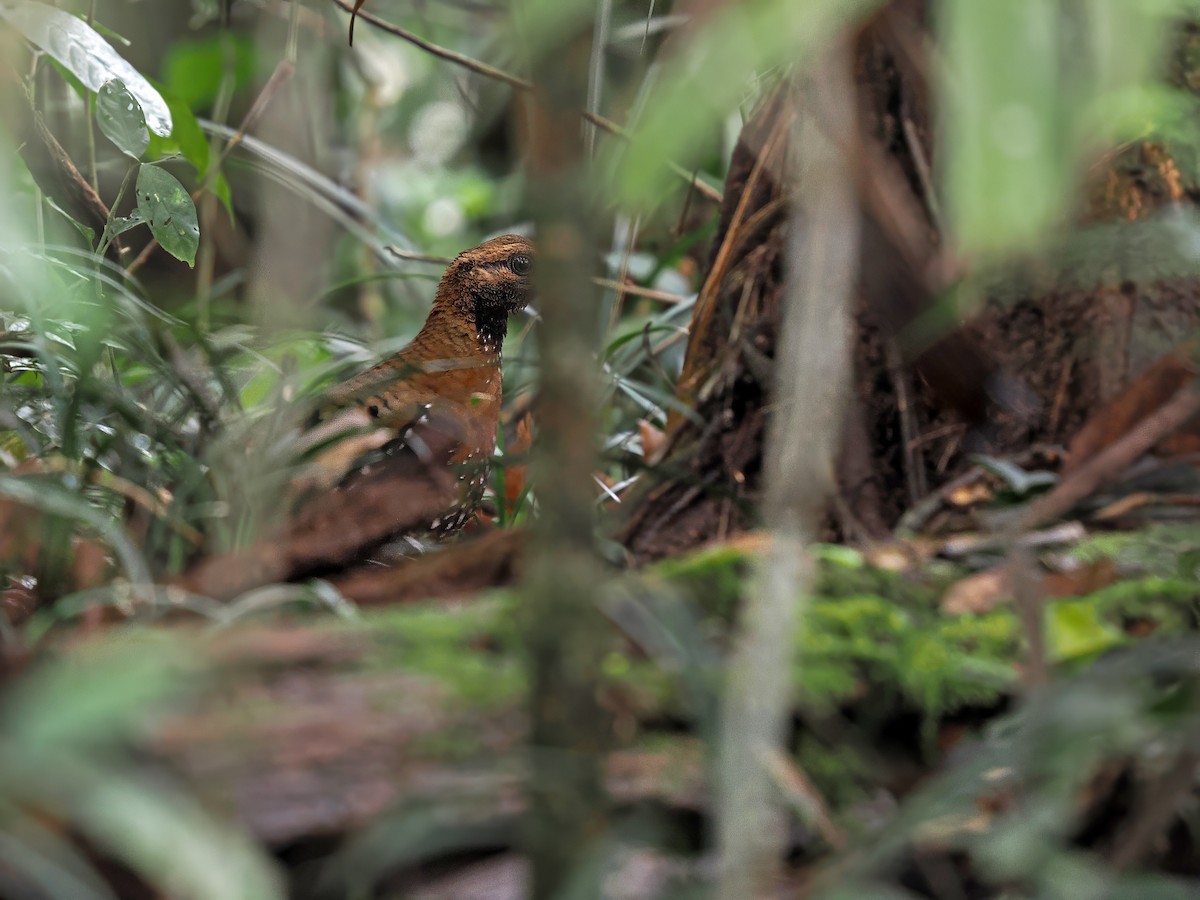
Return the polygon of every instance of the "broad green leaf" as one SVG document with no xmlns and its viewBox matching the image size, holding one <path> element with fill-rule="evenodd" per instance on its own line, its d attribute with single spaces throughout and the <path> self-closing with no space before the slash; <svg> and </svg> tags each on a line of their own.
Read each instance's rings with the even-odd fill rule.
<svg viewBox="0 0 1200 900">
<path fill-rule="evenodd" d="M 193 266 L 199 242 L 199 231 L 196 208 L 188 192 L 174 176 L 157 166 L 143 165 L 138 174 L 136 187 L 137 207 L 149 225 L 155 238 L 163 248 L 180 260 Z"/>
<path fill-rule="evenodd" d="M 211 154 L 208 140 L 187 103 L 170 93 L 166 93 L 165 96 L 174 121 L 174 130 L 171 138 L 184 158 L 194 167 L 199 177 L 203 178 L 207 173 Z"/>
<path fill-rule="evenodd" d="M 96 31 L 80 19 L 46 4 L 29 0 L 0 0 L 0 15 L 29 40 L 47 53 L 75 75 L 89 90 L 97 92 L 107 82 L 118 78 L 140 103 L 149 128 L 159 135 L 166 136 L 172 132 L 172 121 L 167 105 L 156 89 Z"/>
<path fill-rule="evenodd" d="M 148 148 L 150 139 L 145 116 L 137 100 L 119 79 L 114 79 L 101 86 L 96 98 L 96 118 L 101 130 L 122 152 L 135 159 L 140 159 Z"/>
<path fill-rule="evenodd" d="M 1070 114 L 1061 95 L 1060 49 L 1063 41 L 1060 6 L 1037 0 L 1007 0 L 1001 4 L 943 0 L 941 21 L 948 66 L 945 80 L 946 110 L 942 136 L 947 149 L 946 190 L 952 225 L 963 248 L 980 253 L 1020 245 L 1042 232 L 1060 215 L 1072 179 L 1064 124 Z"/>
</svg>

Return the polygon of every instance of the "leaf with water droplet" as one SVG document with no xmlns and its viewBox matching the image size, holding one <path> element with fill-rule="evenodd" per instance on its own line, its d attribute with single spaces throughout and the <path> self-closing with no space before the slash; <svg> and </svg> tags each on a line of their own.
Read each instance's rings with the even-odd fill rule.
<svg viewBox="0 0 1200 900">
<path fill-rule="evenodd" d="M 150 138 L 145 116 L 140 104 L 120 79 L 112 79 L 104 84 L 97 93 L 96 106 L 96 119 L 102 132 L 124 153 L 135 159 L 140 159 L 149 146 Z"/>
<path fill-rule="evenodd" d="M 31 0 L 3 0 L 0 4 L 0 17 L 5 19 L 26 38 L 46 52 L 90 90 L 98 92 L 105 83 L 119 78 L 140 104 L 149 128 L 160 136 L 170 136 L 172 129 L 171 113 L 161 95 L 135 67 L 117 53 L 108 41 L 82 19 L 44 3 Z"/>
<path fill-rule="evenodd" d="M 164 249 L 190 266 L 194 265 L 199 239 L 199 231 L 196 208 L 186 189 L 173 175 L 158 166 L 142 165 L 139 171 L 136 185 L 137 207 L 149 226 L 155 238 Z"/>
</svg>

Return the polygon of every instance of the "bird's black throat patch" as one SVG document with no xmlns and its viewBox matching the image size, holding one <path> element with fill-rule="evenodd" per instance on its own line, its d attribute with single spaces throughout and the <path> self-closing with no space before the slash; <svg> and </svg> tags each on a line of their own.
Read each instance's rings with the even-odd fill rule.
<svg viewBox="0 0 1200 900">
<path fill-rule="evenodd" d="M 499 352 L 507 333 L 509 310 L 502 306 L 486 306 L 481 304 L 476 306 L 474 313 L 475 326 L 481 345 L 490 351 Z"/>
</svg>

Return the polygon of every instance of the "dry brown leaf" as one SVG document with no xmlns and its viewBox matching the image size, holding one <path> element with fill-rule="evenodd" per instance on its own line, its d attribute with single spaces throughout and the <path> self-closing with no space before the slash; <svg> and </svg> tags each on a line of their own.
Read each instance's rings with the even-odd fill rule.
<svg viewBox="0 0 1200 900">
<path fill-rule="evenodd" d="M 654 460 L 664 444 L 666 436 L 665 432 L 646 420 L 638 419 L 638 427 L 642 448 L 642 456 L 644 460 L 649 461 Z"/>
<path fill-rule="evenodd" d="M 948 615 L 984 614 L 1010 599 L 1013 592 L 1012 579 L 1007 565 L 1001 565 L 965 577 L 949 587 L 943 596 L 941 602 L 941 610 Z"/>
<path fill-rule="evenodd" d="M 1067 571 L 1059 571 L 1047 573 L 1043 581 L 1043 596 L 1057 598 L 1084 596 L 1108 586 L 1116 581 L 1118 575 L 1116 565 L 1111 559 L 1105 559 Z"/>
<path fill-rule="evenodd" d="M 989 502 L 994 498 L 994 494 L 988 485 L 982 479 L 969 484 L 960 486 L 951 491 L 947 496 L 948 503 L 959 508 L 968 507 L 976 504 Z"/>
</svg>

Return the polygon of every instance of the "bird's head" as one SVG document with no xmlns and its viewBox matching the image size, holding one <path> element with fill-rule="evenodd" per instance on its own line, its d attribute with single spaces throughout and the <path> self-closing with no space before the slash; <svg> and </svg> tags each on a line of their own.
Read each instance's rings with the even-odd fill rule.
<svg viewBox="0 0 1200 900">
<path fill-rule="evenodd" d="M 442 290 L 451 292 L 454 304 L 461 310 L 481 320 L 504 319 L 510 314 L 527 306 L 531 298 L 535 252 L 532 242 L 523 236 L 508 234 L 493 238 L 474 248 L 459 254 L 447 269 L 442 284 Z"/>
</svg>

